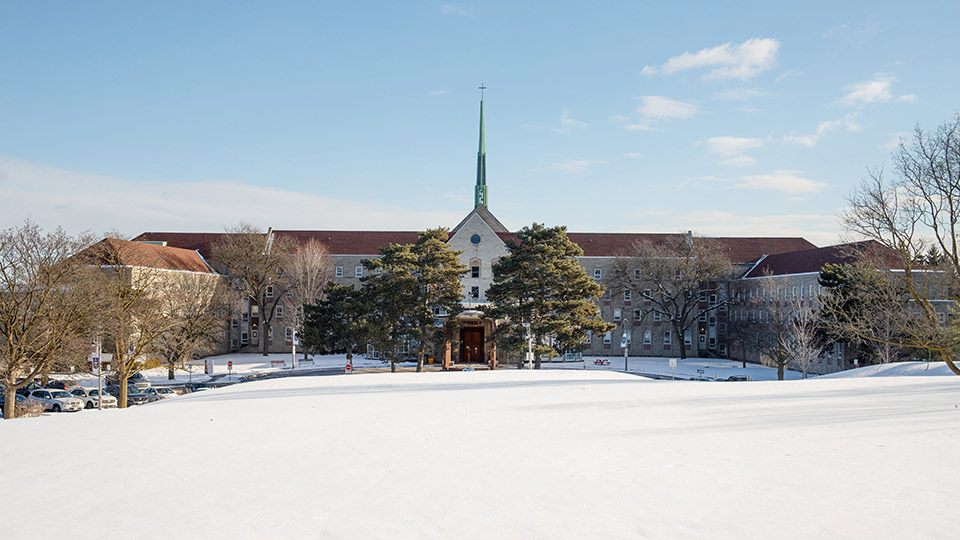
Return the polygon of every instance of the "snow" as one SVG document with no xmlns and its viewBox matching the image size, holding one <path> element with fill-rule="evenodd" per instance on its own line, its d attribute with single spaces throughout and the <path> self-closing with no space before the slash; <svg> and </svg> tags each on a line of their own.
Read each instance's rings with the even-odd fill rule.
<svg viewBox="0 0 960 540">
<path fill-rule="evenodd" d="M 751 381 L 768 381 L 777 380 L 777 369 L 748 363 L 745 369 L 742 362 L 722 359 L 696 358 L 677 359 L 676 369 L 670 367 L 670 357 L 629 357 L 627 363 L 628 372 L 637 374 L 688 379 L 693 378 L 725 381 L 729 376 L 749 376 Z M 624 372 L 624 356 L 602 356 L 600 357 L 584 357 L 584 362 L 568 362 L 544 365 L 548 368 L 575 369 L 617 371 Z M 785 370 L 785 379 L 789 380 L 802 379 L 801 373 L 789 370 Z M 610 363 L 606 365 L 597 365 L 597 360 L 605 360 Z M 702 374 L 697 370 L 703 370 Z"/>
<path fill-rule="evenodd" d="M 960 518 L 951 508 L 960 480 L 956 457 L 960 451 L 960 378 L 934 377 L 844 378 L 719 384 L 652 380 L 606 370 L 504 370 L 489 372 L 384 373 L 285 378 L 244 383 L 125 410 L 88 411 L 0 422 L 6 490 L 0 490 L 0 538 L 9 539 L 61 536 L 69 531 L 94 531 L 97 538 L 713 538 L 954 538 Z"/>
<path fill-rule="evenodd" d="M 943 362 L 934 362 L 913 361 L 867 366 L 822 376 L 826 378 L 894 377 L 907 376 L 945 376 L 956 377 Z"/>
</svg>

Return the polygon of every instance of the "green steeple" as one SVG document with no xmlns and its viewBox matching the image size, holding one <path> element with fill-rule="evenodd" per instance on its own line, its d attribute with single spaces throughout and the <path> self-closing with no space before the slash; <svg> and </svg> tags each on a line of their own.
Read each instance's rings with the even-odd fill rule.
<svg viewBox="0 0 960 540">
<path fill-rule="evenodd" d="M 482 83 L 479 89 L 481 89 L 480 113 L 479 144 L 477 166 L 477 181 L 475 189 L 475 206 L 487 206 L 486 163 L 484 132 L 484 107 L 483 92 L 486 88 Z"/>
</svg>

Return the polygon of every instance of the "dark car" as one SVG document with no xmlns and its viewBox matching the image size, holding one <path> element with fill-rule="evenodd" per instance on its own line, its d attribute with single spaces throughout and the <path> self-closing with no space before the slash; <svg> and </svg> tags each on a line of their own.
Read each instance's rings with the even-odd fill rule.
<svg viewBox="0 0 960 540">
<path fill-rule="evenodd" d="M 205 383 L 190 383 L 184 386 L 188 392 L 196 392 L 206 390 L 213 388 L 211 386 Z"/>
<path fill-rule="evenodd" d="M 134 386 L 128 384 L 127 391 L 127 405 L 140 405 L 148 402 L 148 396 Z M 120 393 L 121 387 L 117 385 L 108 385 L 105 389 L 106 392 L 116 397 L 119 404 L 120 398 Z"/>
<path fill-rule="evenodd" d="M 37 381 L 33 381 L 21 388 L 16 390 L 16 393 L 24 397 L 28 397 L 32 391 L 43 388 Z"/>
<path fill-rule="evenodd" d="M 77 384 L 71 381 L 70 381 L 50 380 L 45 386 L 45 388 L 50 389 L 55 389 L 68 390 Z"/>
<path fill-rule="evenodd" d="M 139 390 L 143 390 L 151 386 L 149 382 L 142 373 L 136 372 L 128 377 L 126 384 L 136 386 Z M 106 382 L 110 385 L 118 385 L 120 382 L 117 374 L 108 376 Z"/>
</svg>

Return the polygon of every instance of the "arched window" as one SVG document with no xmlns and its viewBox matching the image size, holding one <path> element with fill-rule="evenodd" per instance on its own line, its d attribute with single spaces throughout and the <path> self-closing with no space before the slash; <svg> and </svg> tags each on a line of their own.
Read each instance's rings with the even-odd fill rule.
<svg viewBox="0 0 960 540">
<path fill-rule="evenodd" d="M 471 259 L 469 264 L 470 270 L 470 274 L 471 278 L 481 278 L 481 260 L 478 258 Z"/>
</svg>

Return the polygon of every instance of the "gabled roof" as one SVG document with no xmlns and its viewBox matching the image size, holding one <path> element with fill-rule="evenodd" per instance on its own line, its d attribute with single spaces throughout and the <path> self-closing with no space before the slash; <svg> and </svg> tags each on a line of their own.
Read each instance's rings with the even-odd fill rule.
<svg viewBox="0 0 960 540">
<path fill-rule="evenodd" d="M 216 273 L 197 251 L 175 247 L 111 238 L 106 238 L 83 251 L 82 254 L 92 257 L 94 264 L 115 264 L 112 258 L 114 253 L 119 257 L 119 261 L 123 266 L 206 273 Z"/>
<path fill-rule="evenodd" d="M 771 275 L 783 275 L 818 272 L 826 264 L 849 264 L 868 258 L 883 260 L 891 267 L 897 267 L 897 260 L 889 250 L 873 240 L 864 241 L 769 255 L 747 273 L 743 278 L 756 278 Z"/>
<path fill-rule="evenodd" d="M 460 230 L 469 220 L 475 213 L 496 233 L 508 233 L 509 231 L 485 206 L 477 205 L 457 226 L 452 229 L 451 234 L 454 234 Z"/>
</svg>

